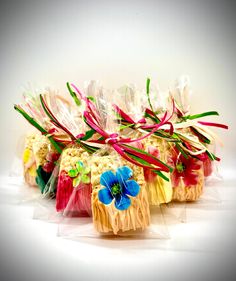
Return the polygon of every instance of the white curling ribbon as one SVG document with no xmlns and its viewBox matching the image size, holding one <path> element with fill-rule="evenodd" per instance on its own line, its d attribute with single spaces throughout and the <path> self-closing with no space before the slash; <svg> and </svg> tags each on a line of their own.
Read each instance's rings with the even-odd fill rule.
<svg viewBox="0 0 236 281">
<path fill-rule="evenodd" d="M 201 130 L 201 134 L 202 134 L 208 138 L 213 141 L 216 141 L 217 140 L 221 147 L 222 146 L 223 148 L 224 144 L 222 140 L 216 133 L 211 130 L 205 125 L 203 125 L 198 123 L 193 127 L 196 127 L 198 131 L 199 129 Z"/>
<path fill-rule="evenodd" d="M 207 128 L 203 125 L 199 124 L 196 120 L 188 120 L 188 121 L 181 123 L 174 124 L 174 130 L 180 129 L 187 128 L 191 126 L 193 127 L 200 132 L 200 133 L 211 141 L 215 141 L 216 138 L 222 146 L 223 144 L 219 137 L 213 132 L 208 128 Z M 190 136 L 189 134 L 181 133 L 177 133 L 182 136 L 181 137 L 187 141 L 194 147 L 200 150 L 196 151 L 192 151 L 181 145 L 182 149 L 188 152 L 192 155 L 198 155 L 203 153 L 207 151 L 207 149 L 203 144 L 199 142 L 197 137 L 195 136 Z M 169 125 L 165 124 L 160 127 L 160 129 L 169 129 Z M 139 131 L 143 133 L 146 133 L 146 131 L 140 128 Z M 154 137 L 159 138 L 161 138 L 160 137 L 153 134 Z M 172 140 L 167 138 L 166 138 L 166 140 Z"/>
<path fill-rule="evenodd" d="M 222 141 L 216 133 L 215 133 L 206 126 L 208 125 L 203 125 L 199 123 L 195 120 L 188 120 L 188 121 L 181 123 L 173 124 L 175 130 L 176 129 L 182 129 L 187 128 L 191 126 L 193 127 L 200 132 L 200 133 L 211 141 L 213 141 L 217 140 L 220 145 L 223 146 L 223 142 Z M 166 124 L 162 126 L 161 129 L 169 129 L 169 125 Z"/>
<path fill-rule="evenodd" d="M 83 143 L 87 145 L 99 148 L 103 148 L 106 144 L 97 143 L 93 142 L 83 141 L 81 139 L 81 143 Z"/>
</svg>

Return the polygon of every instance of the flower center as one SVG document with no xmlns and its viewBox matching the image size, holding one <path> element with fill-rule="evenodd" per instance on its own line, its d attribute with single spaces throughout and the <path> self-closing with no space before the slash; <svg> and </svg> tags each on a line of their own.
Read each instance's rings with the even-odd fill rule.
<svg viewBox="0 0 236 281">
<path fill-rule="evenodd" d="M 113 196 L 117 196 L 116 195 L 121 193 L 121 188 L 119 184 L 114 184 L 111 188 L 111 192 Z"/>
<path fill-rule="evenodd" d="M 180 162 L 180 164 L 179 162 L 176 166 L 177 171 L 180 173 L 182 173 L 185 169 L 186 168 L 184 164 Z"/>
</svg>

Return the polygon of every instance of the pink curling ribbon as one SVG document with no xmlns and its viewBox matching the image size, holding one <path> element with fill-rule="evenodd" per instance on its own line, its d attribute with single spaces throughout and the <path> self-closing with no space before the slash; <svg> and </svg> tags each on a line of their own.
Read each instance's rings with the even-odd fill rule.
<svg viewBox="0 0 236 281">
<path fill-rule="evenodd" d="M 218 128 L 228 129 L 228 126 L 223 124 L 218 123 L 208 122 L 198 121 L 199 124 L 207 126 L 220 127 Z"/>
</svg>

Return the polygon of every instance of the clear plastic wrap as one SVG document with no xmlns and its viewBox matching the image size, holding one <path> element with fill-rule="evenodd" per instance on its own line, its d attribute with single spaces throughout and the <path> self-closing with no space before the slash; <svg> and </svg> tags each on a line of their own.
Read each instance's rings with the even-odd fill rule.
<svg viewBox="0 0 236 281">
<path fill-rule="evenodd" d="M 192 157 L 185 158 L 178 150 L 173 147 L 171 150 L 171 156 L 169 159 L 170 165 L 172 165 L 174 170 L 171 174 L 171 182 L 173 187 L 173 191 L 172 200 L 181 202 L 186 201 L 195 201 L 199 199 L 203 192 L 204 182 L 204 170 L 203 166 L 202 161 Z"/>
<path fill-rule="evenodd" d="M 56 208 L 57 212 L 63 212 L 64 216 L 91 216 L 91 194 L 92 190 L 91 186 L 90 177 L 91 177 L 89 168 L 84 166 L 84 162 L 89 155 L 88 153 L 81 148 L 75 145 L 73 145 L 64 149 L 61 158 L 57 185 L 56 202 Z"/>
<path fill-rule="evenodd" d="M 152 209 L 151 213 L 148 199 L 147 186 L 144 177 L 143 169 L 124 160 L 116 152 L 112 152 L 108 147 L 107 151 L 103 149 L 95 155 L 88 157 L 85 167 L 90 167 L 92 191 L 91 199 L 92 209 L 92 220 L 76 218 L 71 221 L 66 218 L 62 220 L 59 226 L 59 235 L 64 236 L 69 236 L 70 238 L 84 236 L 97 237 L 101 236 L 108 237 L 112 236 L 121 237 L 156 238 L 168 238 L 168 231 L 162 213 L 161 208 Z M 76 221 L 79 225 L 74 225 Z"/>
<path fill-rule="evenodd" d="M 20 136 L 17 142 L 17 146 L 15 150 L 15 154 L 12 165 L 7 178 L 4 179 L 7 185 L 9 185 L 9 193 L 11 193 L 12 198 L 10 199 L 11 203 L 19 205 L 30 205 L 40 196 L 40 192 L 35 181 L 36 177 L 36 165 L 32 149 L 33 140 L 38 136 L 37 132 L 33 132 L 25 134 Z M 14 194 L 13 189 L 15 192 Z"/>
<path fill-rule="evenodd" d="M 167 177 L 168 181 L 162 178 L 150 170 L 144 169 L 144 173 L 148 188 L 148 193 L 149 201 L 150 205 L 158 205 L 171 202 L 173 192 L 170 177 L 170 173 L 162 173 Z M 152 136 L 143 140 L 146 151 L 162 160 L 163 162 L 167 162 L 169 158 L 171 144 L 166 141 L 162 139 L 153 137 Z"/>
<path fill-rule="evenodd" d="M 57 152 L 48 139 L 48 138 L 42 135 L 40 135 L 34 140 L 33 145 L 33 154 L 35 159 L 36 167 L 36 182 L 40 189 L 42 194 L 44 191 L 44 189 L 46 185 L 52 174 L 56 162 L 60 156 L 61 155 Z"/>
<path fill-rule="evenodd" d="M 174 188 L 173 199 L 176 200 L 181 200 L 185 197 L 189 201 L 194 201 L 198 200 L 207 204 L 215 203 L 220 201 L 218 193 L 216 189 L 215 190 L 211 188 L 211 183 L 221 179 L 217 169 L 216 161 L 217 157 L 213 156 L 215 153 L 216 140 L 221 144 L 221 142 L 218 137 L 208 126 L 215 126 L 227 129 L 227 126 L 220 124 L 209 122 L 195 121 L 194 117 L 198 118 L 210 115 L 218 115 L 218 112 L 209 112 L 201 114 L 198 114 L 193 117 L 189 114 L 191 113 L 190 99 L 192 92 L 190 85 L 190 80 L 188 76 L 181 76 L 176 82 L 170 93 L 174 99 L 178 109 L 177 114 L 178 117 L 177 121 L 183 119 L 188 122 L 182 123 L 184 128 L 176 130 L 179 132 L 185 137 L 191 137 L 188 139 L 193 140 L 202 146 L 202 153 L 194 154 L 192 155 L 191 162 L 196 162 L 198 159 L 202 162 L 198 162 L 200 168 L 196 172 L 192 171 L 198 175 L 197 183 L 191 187 L 186 189 L 184 182 L 184 176 L 177 186 L 178 188 Z M 175 173 L 172 176 L 172 182 L 174 181 Z M 190 167 L 186 169 L 192 172 Z M 185 193 L 181 192 L 185 189 Z M 190 125 L 184 126 L 187 123 Z M 194 121 L 187 121 L 192 120 Z"/>
<path fill-rule="evenodd" d="M 139 229 L 145 230 L 150 224 L 150 214 L 147 190 L 146 189 L 146 184 L 142 169 L 122 159 L 116 155 L 111 154 L 107 156 L 99 155 L 93 156 L 90 162 L 91 164 L 91 179 L 93 188 L 92 197 L 93 223 L 96 229 L 99 233 L 112 233 L 116 235 L 119 233 Z"/>
<path fill-rule="evenodd" d="M 146 135 L 150 130 L 142 130 L 142 124 L 147 125 L 152 125 L 147 119 L 144 119 L 146 107 L 150 106 L 156 109 L 156 112 L 162 116 L 165 112 L 168 104 L 167 99 L 168 95 L 165 93 L 153 88 L 150 89 L 149 98 L 144 98 L 145 94 L 143 92 L 139 91 L 133 86 L 124 86 L 119 89 L 119 95 L 116 102 L 119 106 L 118 111 L 116 111 L 120 114 L 121 120 L 124 116 L 125 121 L 122 132 L 124 136 L 140 137 Z M 185 221 L 186 216 L 184 203 L 178 204 L 172 201 L 173 190 L 170 176 L 170 172 L 162 172 L 162 175 L 166 178 L 161 177 L 149 169 L 144 169 L 144 174 L 147 185 L 147 188 L 149 203 L 155 210 L 155 207 L 160 208 L 168 221 L 174 222 Z M 170 150 L 173 145 L 174 144 L 167 139 L 165 139 L 165 135 L 162 136 L 153 134 L 147 138 L 144 138 L 138 146 L 138 148 L 142 149 L 161 160 L 163 163 L 167 163 L 170 156 Z M 125 125 L 130 122 L 130 117 L 134 120 L 139 120 L 133 125 Z M 120 107 L 125 113 L 125 114 L 121 112 Z"/>
<path fill-rule="evenodd" d="M 119 127 L 112 117 L 111 104 L 107 103 L 106 97 L 109 93 L 100 89 L 95 95 L 96 110 L 99 115 L 97 119 L 92 112 L 91 114 L 98 123 L 98 131 L 102 132 L 103 136 L 107 138 L 101 149 L 97 152 L 87 157 L 83 164 L 83 168 L 91 173 L 91 182 L 92 192 L 91 197 L 93 229 L 92 233 L 86 233 L 86 236 L 113 236 L 149 238 L 162 238 L 168 236 L 160 206 L 153 213 L 159 213 L 160 222 L 157 225 L 153 224 L 150 209 L 146 181 L 145 181 L 143 168 L 131 163 L 119 155 L 116 150 L 120 151 L 117 146 L 112 147 L 120 137 L 117 131 Z M 84 235 L 82 222 L 74 229 L 70 226 L 74 223 L 66 218 L 60 224 L 60 235 L 79 236 Z M 86 230 L 88 226 L 88 222 L 86 219 Z"/>
</svg>

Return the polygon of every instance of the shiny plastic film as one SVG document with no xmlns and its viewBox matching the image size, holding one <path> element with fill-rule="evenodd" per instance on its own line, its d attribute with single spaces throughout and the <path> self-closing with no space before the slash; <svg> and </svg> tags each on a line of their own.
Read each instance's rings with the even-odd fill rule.
<svg viewBox="0 0 236 281">
<path fill-rule="evenodd" d="M 85 166 L 84 162 L 85 162 L 89 155 L 87 152 L 75 145 L 69 147 L 64 150 L 62 154 L 60 166 L 57 186 L 56 203 L 56 210 L 59 212 L 63 212 L 64 216 L 74 217 L 81 216 L 91 216 L 91 179 L 90 181 L 91 175 L 90 168 Z"/>
<path fill-rule="evenodd" d="M 117 153 L 101 150 L 100 152 L 87 158 L 87 163 L 84 167 L 89 167 L 91 175 L 91 183 L 92 191 L 91 195 L 92 217 L 92 222 L 91 233 L 87 233 L 88 236 L 99 236 L 130 237 L 135 236 L 145 238 L 168 238 L 168 231 L 163 218 L 160 208 L 153 210 L 153 214 L 151 214 L 148 196 L 147 187 L 142 168 L 134 165 L 122 159 Z M 79 224 L 78 228 L 72 228 L 73 222 L 66 221 L 59 226 L 59 234 L 63 236 L 73 236 L 73 231 L 76 236 L 84 235 L 82 230 L 80 234 L 79 228 L 83 228 L 83 224 Z M 85 226 L 88 227 L 88 220 Z"/>
<path fill-rule="evenodd" d="M 88 157 L 88 153 L 82 149 L 78 144 L 69 144 L 63 151 L 55 166 L 50 178 L 45 187 L 43 194 L 35 207 L 34 218 L 58 222 L 62 216 L 69 217 L 91 216 L 91 187 L 87 180 L 90 179 L 90 173 L 86 170 L 85 172 L 82 168 L 84 160 Z"/>
<path fill-rule="evenodd" d="M 94 156 L 91 162 L 92 170 L 92 187 L 93 185 L 92 198 L 93 221 L 95 227 L 99 233 L 108 233 L 110 232 L 115 234 L 132 230 L 141 229 L 143 230 L 149 226 L 150 222 L 150 213 L 148 199 L 143 172 L 142 173 L 141 169 L 123 161 L 117 157 L 111 155 L 109 156 Z"/>
<path fill-rule="evenodd" d="M 153 172 L 147 169 L 144 169 L 145 180 L 147 184 L 148 196 L 150 205 L 159 205 L 164 203 L 168 203 L 172 201 L 173 191 L 171 183 L 170 173 L 164 173 L 168 180 L 165 180 Z M 146 151 L 160 158 L 163 162 L 167 161 L 169 157 L 171 144 L 162 139 L 153 137 L 150 137 L 144 140 L 143 140 Z"/>
</svg>

